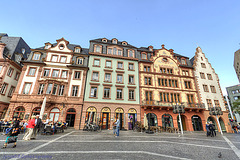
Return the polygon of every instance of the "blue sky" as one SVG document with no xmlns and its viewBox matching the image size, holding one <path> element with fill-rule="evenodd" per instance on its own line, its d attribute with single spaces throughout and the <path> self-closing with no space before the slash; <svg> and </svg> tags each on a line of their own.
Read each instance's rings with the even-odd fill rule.
<svg viewBox="0 0 240 160">
<path fill-rule="evenodd" d="M 46 42 L 54 43 L 56 39 L 63 37 L 73 44 L 79 44 L 83 47 L 89 47 L 89 40 L 97 38 L 104 37 L 111 39 L 116 38 L 122 41 L 124 40 L 137 47 L 153 45 L 156 48 L 160 48 L 163 43 L 167 49 L 174 49 L 174 52 L 181 54 L 190 58 L 194 56 L 198 44 L 200 46 L 214 68 L 220 79 L 220 83 L 224 94 L 226 94 L 225 87 L 235 85 L 239 83 L 233 67 L 234 52 L 240 48 L 240 15 L 239 11 L 240 1 L 236 0 L 225 1 L 221 0 L 139 0 L 91 0 L 87 1 L 73 0 L 58 0 L 53 1 L 45 0 L 38 1 L 28 0 L 13 0 L 11 1 L 1 1 L 1 15 L 0 32 L 6 33 L 10 36 L 21 36 L 29 44 L 31 48 L 36 48 L 42 46 Z"/>
</svg>

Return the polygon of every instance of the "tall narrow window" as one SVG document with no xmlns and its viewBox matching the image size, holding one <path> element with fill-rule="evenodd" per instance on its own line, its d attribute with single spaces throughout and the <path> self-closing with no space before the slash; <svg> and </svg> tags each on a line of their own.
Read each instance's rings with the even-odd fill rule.
<svg viewBox="0 0 240 160">
<path fill-rule="evenodd" d="M 77 96 L 78 90 L 78 86 L 73 86 L 72 89 L 72 96 Z"/>
<path fill-rule="evenodd" d="M 106 82 L 110 82 L 111 80 L 111 74 L 109 73 L 105 73 L 105 80 Z"/>
<path fill-rule="evenodd" d="M 1 94 L 5 94 L 5 93 L 7 89 L 8 84 L 4 83 L 3 83 L 1 87 L 0 95 Z"/>
<path fill-rule="evenodd" d="M 53 62 L 57 62 L 58 58 L 58 56 L 54 55 L 53 54 L 51 62 L 52 61 Z"/>
<path fill-rule="evenodd" d="M 63 56 L 62 56 L 60 60 L 61 63 L 66 63 L 66 61 L 67 57 Z"/>
<path fill-rule="evenodd" d="M 112 61 L 107 60 L 106 63 L 106 68 L 111 68 L 112 66 Z"/>
<path fill-rule="evenodd" d="M 80 79 L 81 72 L 79 71 L 75 71 L 74 78 L 75 79 Z"/>
<path fill-rule="evenodd" d="M 43 93 L 45 84 L 40 84 L 39 86 L 38 95 L 44 94 Z"/>
<path fill-rule="evenodd" d="M 31 86 L 31 83 L 25 83 L 24 89 L 23 90 L 23 94 L 29 94 Z"/>
<path fill-rule="evenodd" d="M 96 52 L 101 53 L 101 47 L 97 45 L 96 48 Z"/>
<path fill-rule="evenodd" d="M 40 58 L 40 54 L 38 53 L 34 53 L 32 60 L 39 60 Z"/>
<path fill-rule="evenodd" d="M 210 86 L 211 90 L 212 93 L 216 93 L 216 91 L 215 86 Z"/>
<path fill-rule="evenodd" d="M 187 89 L 191 89 L 191 82 L 189 81 L 184 81 L 185 87 Z"/>
<path fill-rule="evenodd" d="M 146 101 L 152 101 L 153 100 L 152 97 L 152 91 L 145 91 Z"/>
<path fill-rule="evenodd" d="M 52 75 L 52 77 L 58 77 L 59 73 L 59 70 L 53 70 Z"/>
<path fill-rule="evenodd" d="M 122 99 L 122 89 L 117 89 L 117 99 Z"/>
<path fill-rule="evenodd" d="M 134 64 L 133 63 L 129 63 L 129 65 L 128 69 L 130 70 L 134 70 Z"/>
<path fill-rule="evenodd" d="M 134 76 L 133 75 L 129 75 L 129 84 L 134 84 Z"/>
<path fill-rule="evenodd" d="M 28 75 L 30 76 L 34 76 L 35 74 L 36 68 L 29 68 L 29 72 Z"/>
<path fill-rule="evenodd" d="M 98 59 L 94 59 L 94 66 L 100 66 L 100 60 Z"/>
<path fill-rule="evenodd" d="M 122 56 L 122 50 L 118 50 L 118 55 L 121 56 Z"/>
<path fill-rule="evenodd" d="M 134 52 L 131 50 L 129 50 L 129 57 L 134 57 Z"/>
<path fill-rule="evenodd" d="M 83 63 L 83 58 L 82 57 L 78 57 L 77 59 L 77 63 L 76 64 L 82 65 Z"/>
<path fill-rule="evenodd" d="M 209 92 L 208 86 L 207 85 L 203 85 L 204 92 Z"/>
<path fill-rule="evenodd" d="M 108 54 L 112 54 L 112 48 L 108 48 Z"/>
<path fill-rule="evenodd" d="M 115 46 L 113 49 L 113 55 L 117 55 L 117 50 Z"/>
<path fill-rule="evenodd" d="M 201 72 L 200 71 L 200 75 L 201 79 L 205 79 L 205 74 Z"/>
<path fill-rule="evenodd" d="M 51 83 L 49 83 L 47 89 L 46 94 L 51 94 L 53 84 Z"/>
<path fill-rule="evenodd" d="M 118 62 L 117 68 L 119 69 L 123 69 L 123 62 Z"/>
<path fill-rule="evenodd" d="M 219 102 L 218 100 L 214 100 L 215 106 L 216 107 L 220 107 Z"/>
<path fill-rule="evenodd" d="M 123 75 L 119 74 L 117 76 L 117 83 L 123 83 Z"/>
<path fill-rule="evenodd" d="M 134 96 L 134 90 L 129 90 L 129 98 L 130 100 L 134 100 L 135 99 Z"/>
<path fill-rule="evenodd" d="M 59 88 L 59 90 L 58 95 L 61 96 L 64 94 L 64 90 L 65 86 L 64 85 L 60 85 Z"/>
<path fill-rule="evenodd" d="M 61 79 L 62 78 L 67 78 L 67 75 L 68 71 L 62 71 Z"/>
<path fill-rule="evenodd" d="M 104 98 L 110 98 L 110 88 L 104 88 Z"/>
<path fill-rule="evenodd" d="M 188 103 L 194 103 L 194 99 L 192 94 L 187 94 Z"/>
<path fill-rule="evenodd" d="M 9 91 L 8 95 L 10 98 L 13 94 L 15 89 L 15 87 L 11 86 L 10 90 Z"/>
<path fill-rule="evenodd" d="M 12 70 L 14 69 L 10 67 L 8 71 L 7 75 L 11 77 L 14 70 Z"/>
<path fill-rule="evenodd" d="M 207 76 L 209 80 L 213 80 L 212 75 L 211 74 L 207 74 Z"/>
<path fill-rule="evenodd" d="M 98 72 L 93 72 L 92 79 L 94 81 L 98 81 L 99 80 L 98 77 Z"/>
<path fill-rule="evenodd" d="M 97 97 L 97 87 L 91 87 L 90 97 Z"/>
<path fill-rule="evenodd" d="M 207 68 L 206 67 L 205 63 L 201 63 L 201 67 L 203 68 Z"/>
<path fill-rule="evenodd" d="M 208 107 L 210 108 L 213 107 L 211 99 L 206 99 Z"/>
<path fill-rule="evenodd" d="M 14 79 L 17 80 L 19 79 L 20 73 L 18 72 L 16 72 L 15 77 Z"/>
</svg>

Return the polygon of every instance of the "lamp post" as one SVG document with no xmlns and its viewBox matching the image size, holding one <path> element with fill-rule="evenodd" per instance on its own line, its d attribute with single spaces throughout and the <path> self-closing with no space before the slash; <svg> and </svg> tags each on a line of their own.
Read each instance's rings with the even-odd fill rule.
<svg viewBox="0 0 240 160">
<path fill-rule="evenodd" d="M 220 123 L 218 117 L 218 115 L 223 115 L 223 112 L 221 111 L 221 107 L 212 107 L 208 109 L 210 110 L 209 113 L 211 115 L 215 115 L 218 123 L 218 125 L 220 129 L 221 134 L 223 135 L 223 134 Z"/>
<path fill-rule="evenodd" d="M 179 105 L 176 103 L 176 105 L 173 105 L 173 113 L 175 114 L 179 114 L 179 118 L 181 130 L 181 134 L 183 135 L 183 130 L 181 117 L 181 113 L 185 113 L 185 108 L 184 110 L 185 106 L 183 104 Z"/>
</svg>

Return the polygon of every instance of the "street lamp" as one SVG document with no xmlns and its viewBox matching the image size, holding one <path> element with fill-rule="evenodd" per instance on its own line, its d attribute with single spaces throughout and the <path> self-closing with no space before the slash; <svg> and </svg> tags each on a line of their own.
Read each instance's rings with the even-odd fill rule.
<svg viewBox="0 0 240 160">
<path fill-rule="evenodd" d="M 218 115 L 223 115 L 223 112 L 221 111 L 221 107 L 212 107 L 208 109 L 210 110 L 209 113 L 211 115 L 215 115 L 220 129 L 221 134 L 223 135 L 221 127 L 219 122 Z"/>
<path fill-rule="evenodd" d="M 176 105 L 173 105 L 173 113 L 175 114 L 179 114 L 179 118 L 181 130 L 181 134 L 183 135 L 183 130 L 181 117 L 181 113 L 185 113 L 185 108 L 184 110 L 185 106 L 183 104 L 179 105 L 176 103 Z"/>
</svg>

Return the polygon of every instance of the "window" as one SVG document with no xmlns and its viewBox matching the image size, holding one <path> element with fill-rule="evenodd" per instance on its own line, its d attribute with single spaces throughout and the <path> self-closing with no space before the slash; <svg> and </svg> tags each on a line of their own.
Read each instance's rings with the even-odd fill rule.
<svg viewBox="0 0 240 160">
<path fill-rule="evenodd" d="M 29 68 L 28 76 L 29 75 L 30 76 L 34 76 L 35 74 L 36 68 Z"/>
<path fill-rule="evenodd" d="M 129 75 L 129 84 L 134 84 L 134 76 L 133 75 Z"/>
<path fill-rule="evenodd" d="M 75 52 L 80 53 L 80 48 L 75 48 Z"/>
<path fill-rule="evenodd" d="M 74 78 L 75 79 L 80 79 L 81 73 L 80 71 L 75 71 Z"/>
<path fill-rule="evenodd" d="M 66 61 L 67 57 L 63 56 L 61 56 L 60 61 L 62 63 L 66 63 Z"/>
<path fill-rule="evenodd" d="M 64 94 L 64 90 L 65 86 L 64 85 L 60 85 L 59 88 L 59 90 L 58 95 L 61 96 Z"/>
<path fill-rule="evenodd" d="M 98 59 L 94 59 L 94 66 L 100 66 L 100 60 Z"/>
<path fill-rule="evenodd" d="M 145 83 L 145 85 L 151 85 L 151 77 L 145 77 L 144 81 Z"/>
<path fill-rule="evenodd" d="M 38 95 L 44 94 L 43 93 L 45 84 L 40 84 L 39 86 Z"/>
<path fill-rule="evenodd" d="M 60 50 L 63 50 L 64 49 L 64 45 L 62 44 L 60 44 L 59 47 Z"/>
<path fill-rule="evenodd" d="M 150 72 L 151 70 L 150 71 L 150 66 L 144 66 L 144 71 L 146 72 Z"/>
<path fill-rule="evenodd" d="M 96 52 L 101 53 L 101 47 L 97 45 L 96 46 L 96 50 L 95 48 Z"/>
<path fill-rule="evenodd" d="M 209 107 L 213 107 L 211 99 L 206 99 L 208 107 L 211 108 Z"/>
<path fill-rule="evenodd" d="M 123 62 L 118 62 L 117 68 L 119 69 L 123 69 Z"/>
<path fill-rule="evenodd" d="M 209 92 L 208 86 L 207 85 L 203 85 L 204 92 Z"/>
<path fill-rule="evenodd" d="M 106 68 L 112 68 L 112 61 L 107 60 L 106 63 Z"/>
<path fill-rule="evenodd" d="M 15 77 L 14 79 L 17 80 L 19 79 L 20 73 L 18 72 L 16 72 Z"/>
<path fill-rule="evenodd" d="M 130 89 L 132 90 L 129 90 L 129 98 L 130 100 L 134 100 L 135 98 L 134 94 L 134 90 Z"/>
<path fill-rule="evenodd" d="M 142 59 L 147 59 L 147 57 L 146 53 L 142 53 Z"/>
<path fill-rule="evenodd" d="M 77 60 L 76 64 L 82 65 L 83 63 L 83 58 L 82 57 L 78 57 Z"/>
<path fill-rule="evenodd" d="M 56 84 L 54 84 L 52 92 L 53 95 L 56 95 L 58 85 Z"/>
<path fill-rule="evenodd" d="M 40 55 L 42 54 L 39 53 L 34 53 L 32 60 L 39 60 L 40 59 Z"/>
<path fill-rule="evenodd" d="M 112 43 L 117 44 L 117 40 L 113 40 Z"/>
<path fill-rule="evenodd" d="M 92 77 L 93 82 L 94 81 L 98 81 L 99 80 L 98 77 L 98 72 L 93 72 Z"/>
<path fill-rule="evenodd" d="M 186 65 L 186 60 L 185 59 L 181 59 L 181 64 Z"/>
<path fill-rule="evenodd" d="M 122 89 L 117 89 L 117 99 L 122 99 L 123 98 L 122 95 Z"/>
<path fill-rule="evenodd" d="M 13 92 L 14 94 L 15 87 L 11 86 L 11 87 L 8 94 L 9 97 L 12 97 Z"/>
<path fill-rule="evenodd" d="M 134 51 L 130 50 L 129 49 L 129 53 L 128 57 L 134 57 Z"/>
<path fill-rule="evenodd" d="M 23 94 L 29 94 L 31 86 L 31 83 L 25 83 L 24 89 L 23 90 Z"/>
<path fill-rule="evenodd" d="M 104 88 L 104 98 L 110 98 L 110 88 Z"/>
<path fill-rule="evenodd" d="M 117 74 L 117 83 L 123 83 L 123 75 L 121 74 Z"/>
<path fill-rule="evenodd" d="M 51 83 L 49 83 L 47 89 L 46 94 L 51 94 L 53 84 Z"/>
<path fill-rule="evenodd" d="M 220 107 L 219 102 L 218 100 L 214 100 L 215 107 Z"/>
<path fill-rule="evenodd" d="M 189 74 L 188 70 L 182 70 L 183 75 L 185 76 L 189 76 Z"/>
<path fill-rule="evenodd" d="M 134 64 L 133 63 L 129 63 L 128 68 L 130 70 L 134 70 Z"/>
<path fill-rule="evenodd" d="M 200 71 L 200 75 L 201 79 L 206 79 L 205 76 L 205 74 L 201 72 Z"/>
<path fill-rule="evenodd" d="M 67 78 L 68 71 L 62 71 L 61 79 L 62 78 Z"/>
<path fill-rule="evenodd" d="M 210 86 L 211 91 L 212 93 L 216 93 L 216 91 L 215 86 Z"/>
<path fill-rule="evenodd" d="M 122 50 L 118 50 L 118 55 L 121 56 L 122 56 Z"/>
<path fill-rule="evenodd" d="M 173 69 L 167 68 L 160 68 L 160 73 L 169 74 L 173 74 Z"/>
<path fill-rule="evenodd" d="M 7 74 L 10 78 L 11 77 L 14 70 L 12 70 L 14 69 L 10 67 Z"/>
<path fill-rule="evenodd" d="M 113 55 L 117 55 L 117 50 L 115 46 L 113 49 Z"/>
<path fill-rule="evenodd" d="M 108 54 L 112 54 L 112 48 L 108 48 Z"/>
<path fill-rule="evenodd" d="M 59 70 L 53 70 L 52 75 L 52 77 L 58 77 L 59 73 Z"/>
<path fill-rule="evenodd" d="M 179 93 L 175 93 L 163 92 L 159 92 L 160 98 L 160 102 L 175 102 L 180 103 L 180 94 Z"/>
<path fill-rule="evenodd" d="M 152 97 L 152 91 L 145 91 L 146 101 L 152 101 L 153 100 Z"/>
<path fill-rule="evenodd" d="M 109 73 L 105 73 L 105 81 L 107 82 L 111 82 L 111 74 Z"/>
<path fill-rule="evenodd" d="M 97 87 L 91 87 L 90 97 L 92 97 L 96 98 L 97 96 Z"/>
<path fill-rule="evenodd" d="M 43 75 L 44 77 L 48 77 L 50 72 L 50 69 L 45 69 Z"/>
<path fill-rule="evenodd" d="M 192 94 L 187 94 L 188 103 L 194 103 L 194 99 Z"/>
<path fill-rule="evenodd" d="M 173 79 L 168 79 L 158 78 L 158 85 L 161 86 L 168 87 L 172 87 L 177 88 L 178 86 L 178 81 Z"/>
<path fill-rule="evenodd" d="M 72 96 L 77 96 L 78 92 L 78 86 L 73 86 L 72 89 Z"/>
<path fill-rule="evenodd" d="M 213 80 L 213 79 L 211 74 L 207 74 L 208 80 Z"/>
<path fill-rule="evenodd" d="M 191 82 L 189 81 L 184 81 L 185 87 L 187 89 L 191 89 Z"/>
<path fill-rule="evenodd" d="M 58 56 L 54 55 L 53 54 L 51 62 L 52 61 L 53 62 L 57 62 L 58 58 Z"/>
<path fill-rule="evenodd" d="M 3 83 L 1 87 L 0 95 L 1 94 L 5 94 L 5 93 L 7 89 L 8 84 L 7 83 Z"/>
<path fill-rule="evenodd" d="M 206 67 L 205 63 L 201 63 L 201 67 L 203 68 L 207 68 Z"/>
</svg>

